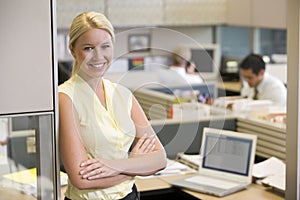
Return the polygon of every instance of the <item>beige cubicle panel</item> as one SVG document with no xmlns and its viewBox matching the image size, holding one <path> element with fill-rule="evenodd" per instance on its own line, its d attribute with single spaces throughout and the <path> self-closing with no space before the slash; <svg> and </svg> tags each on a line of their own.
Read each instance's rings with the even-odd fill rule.
<svg viewBox="0 0 300 200">
<path fill-rule="evenodd" d="M 211 100 L 217 98 L 217 92 L 216 83 L 213 82 L 209 83 L 197 84 L 186 86 L 187 85 L 165 86 L 159 86 L 161 87 L 156 86 L 150 87 L 150 86 L 133 90 L 133 93 L 141 105 L 146 115 L 150 120 L 161 119 L 168 119 L 173 118 L 174 111 L 173 104 L 179 104 L 185 102 L 189 102 L 193 104 L 198 106 L 199 96 L 197 95 L 204 95 Z M 177 93 L 188 93 L 188 95 L 180 96 L 182 95 Z M 191 118 L 198 118 L 196 116 Z M 190 114 L 193 115 L 192 111 Z"/>
<path fill-rule="evenodd" d="M 278 124 L 265 121 L 257 119 L 245 118 L 238 117 L 236 127 L 237 131 L 247 133 L 254 134 L 258 136 L 256 151 L 257 155 L 262 157 L 267 158 L 274 156 L 284 161 L 286 160 L 286 129 L 284 124 Z"/>
<path fill-rule="evenodd" d="M 46 1 L 30 0 L 26 1 L 10 0 L 1 1 L 0 12 L 0 24 L 2 37 L 0 37 L 1 66 L 0 69 L 0 93 L 1 97 L 0 106 L 0 114 L 9 114 L 48 111 L 54 109 L 54 85 L 55 81 L 54 76 L 54 67 L 56 62 L 54 60 L 54 40 L 55 36 L 53 35 L 56 31 L 54 26 L 55 20 L 52 15 L 55 8 L 52 7 L 52 1 Z"/>
<path fill-rule="evenodd" d="M 169 95 L 159 92 L 146 89 L 141 89 L 134 91 L 134 96 L 136 97 L 144 111 L 148 119 L 163 119 L 170 118 L 171 116 L 171 109 L 173 104 L 175 100 L 175 96 Z"/>
</svg>

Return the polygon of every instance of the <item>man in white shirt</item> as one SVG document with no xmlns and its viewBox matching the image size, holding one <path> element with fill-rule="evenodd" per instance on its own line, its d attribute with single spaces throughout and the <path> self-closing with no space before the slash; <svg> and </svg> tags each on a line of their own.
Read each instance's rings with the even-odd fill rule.
<svg viewBox="0 0 300 200">
<path fill-rule="evenodd" d="M 287 90 L 285 86 L 281 80 L 265 72 L 265 63 L 260 55 L 254 54 L 250 54 L 241 62 L 240 67 L 240 72 L 242 83 L 241 95 L 246 98 L 256 99 L 261 100 L 270 100 L 274 102 L 274 105 L 281 106 L 286 106 L 287 96 Z"/>
</svg>

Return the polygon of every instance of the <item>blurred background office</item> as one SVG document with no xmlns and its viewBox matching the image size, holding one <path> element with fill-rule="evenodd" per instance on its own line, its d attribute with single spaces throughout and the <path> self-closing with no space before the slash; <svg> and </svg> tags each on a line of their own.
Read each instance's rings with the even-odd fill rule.
<svg viewBox="0 0 300 200">
<path fill-rule="evenodd" d="M 238 66 L 241 60 L 251 52 L 260 54 L 268 58 L 266 64 L 266 71 L 275 76 L 285 83 L 287 82 L 287 43 L 286 0 L 277 0 L 275 4 L 270 0 L 162 0 L 149 1 L 145 0 L 108 0 L 88 0 L 84 1 L 60 0 L 55 1 L 57 18 L 53 24 L 57 23 L 57 47 L 50 43 L 56 40 L 50 37 L 39 40 L 41 35 L 47 36 L 51 26 L 47 24 L 50 10 L 49 2 L 29 1 L 16 8 L 16 1 L 5 3 L 16 13 L 14 17 L 19 20 L 24 19 L 24 27 L 29 29 L 23 32 L 21 38 L 18 30 L 10 32 L 19 34 L 13 38 L 21 44 L 26 41 L 22 38 L 25 32 L 29 39 L 31 34 L 34 39 L 30 40 L 30 45 L 21 45 L 33 48 L 29 52 L 39 50 L 39 55 L 46 55 L 49 60 L 42 56 L 32 57 L 23 52 L 19 56 L 27 56 L 20 68 L 26 69 L 20 78 L 16 79 L 15 75 L 8 78 L 23 81 L 23 76 L 33 82 L 27 84 L 29 90 L 36 87 L 37 79 L 44 89 L 36 89 L 38 97 L 44 97 L 47 101 L 55 99 L 54 83 L 56 79 L 53 75 L 51 61 L 59 63 L 52 65 L 58 69 L 58 83 L 60 84 L 69 78 L 72 67 L 72 58 L 68 48 L 68 30 L 72 20 L 78 13 L 88 10 L 93 10 L 104 13 L 114 25 L 116 32 L 115 54 L 114 61 L 107 74 L 107 78 L 122 83 L 134 91 L 144 109 L 150 109 L 146 116 L 152 119 L 155 130 L 170 133 L 177 133 L 177 135 L 159 134 L 170 155 L 174 158 L 177 152 L 187 150 L 188 153 L 197 153 L 199 149 L 199 142 L 203 126 L 213 126 L 220 128 L 236 130 L 236 118 L 226 118 L 207 120 L 210 116 L 207 105 L 193 106 L 185 103 L 183 107 L 188 109 L 179 118 L 173 110 L 173 103 L 182 102 L 186 103 L 184 98 L 174 98 L 175 91 L 195 90 L 203 94 L 197 96 L 198 100 L 203 97 L 207 98 L 207 102 L 222 96 L 239 95 L 240 78 Z M 34 110 L 33 117 L 29 111 L 24 112 L 14 106 L 13 111 L 13 117 L 4 115 L 3 121 L 11 121 L 10 129 L 0 137 L 3 151 L 14 150 L 3 153 L 1 162 L 7 163 L 10 159 L 18 161 L 17 166 L 31 167 L 36 166 L 36 162 L 45 158 L 54 163 L 51 154 L 56 154 L 54 134 L 50 131 L 53 126 L 46 126 L 39 123 L 44 121 L 45 116 L 35 117 L 38 109 Z M 204 84 L 188 85 L 168 85 L 158 84 L 157 76 L 154 72 L 156 68 L 167 68 L 172 65 L 172 53 L 177 46 L 185 46 L 191 50 L 191 59 L 195 64 Z M 56 116 L 54 104 L 52 100 L 44 111 L 54 110 L 52 114 L 45 117 L 53 124 Z M 27 95 L 32 97 L 30 107 L 37 105 L 43 100 L 33 95 Z M 279 148 L 281 158 L 285 160 L 285 141 L 279 141 L 283 143 Z M 225 83 L 234 84 L 234 89 L 219 87 L 221 81 Z M 19 105 L 20 99 L 8 97 L 12 100 L 8 105 Z M 5 14 L 8 9 L 3 6 L 3 21 L 13 18 Z M 188 123 L 177 124 L 172 122 L 183 118 L 191 121 Z M 159 100 L 152 105 L 145 101 L 154 96 Z M 40 3 L 40 13 L 32 12 L 32 8 Z M 56 47 L 58 61 L 49 51 Z M 3 37 L 3 52 L 7 52 L 6 44 L 8 40 Z M 38 65 L 39 72 L 25 67 L 34 66 L 33 63 Z M 280 128 L 280 133 L 285 140 L 285 128 Z M 36 48 L 36 42 L 47 49 Z M 195 135 L 186 135 L 192 128 Z M 194 116 L 205 119 L 199 123 Z M 162 129 L 161 118 L 167 122 Z M 3 90 L 6 94 L 7 85 L 3 84 Z M 151 106 L 164 102 L 160 107 Z M 30 15 L 15 10 L 27 11 Z M 27 20 L 32 15 L 40 16 Z M 6 111 L 7 106 L 3 105 L 2 110 Z M 2 173 L 13 172 L 6 169 Z M 19 65 L 10 68 L 17 70 Z M 25 89 L 21 92 L 15 92 L 15 94 L 22 94 Z M 48 169 L 41 171 L 48 173 Z M 53 97 L 48 97 L 49 92 Z M 5 140 L 8 135 L 7 145 Z M 7 63 L 11 63 L 11 57 Z M 3 77 L 8 74 L 2 73 Z M 20 118 L 15 116 L 24 115 Z M 142 90 L 148 88 L 152 90 Z"/>
<path fill-rule="evenodd" d="M 129 0 L 120 2 L 115 0 L 107 1 L 100 1 L 92 0 L 78 4 L 74 4 L 70 1 L 57 0 L 57 6 L 58 34 L 58 44 L 59 62 L 71 62 L 71 57 L 68 51 L 67 44 L 68 38 L 67 34 L 68 28 L 72 18 L 78 13 L 84 10 L 94 10 L 105 13 L 113 24 L 116 30 L 115 61 L 116 65 L 110 69 L 110 73 L 124 72 L 131 70 L 147 70 L 148 63 L 153 63 L 167 66 L 172 64 L 171 52 L 179 45 L 190 47 L 200 47 L 207 44 L 215 44 L 219 45 L 219 52 L 217 60 L 214 60 L 217 69 L 224 81 L 239 81 L 238 62 L 251 52 L 257 53 L 266 56 L 270 58 L 267 64 L 267 71 L 286 82 L 286 2 L 283 0 L 278 1 L 275 6 L 268 1 L 249 0 L 245 1 L 243 5 L 237 0 L 183 1 L 158 0 L 153 2 L 141 1 L 136 2 Z M 132 49 L 132 45 L 130 41 L 137 40 L 143 41 L 142 46 L 138 49 Z M 263 7 L 268 7 L 267 15 Z M 205 75 L 203 80 L 206 81 Z"/>
</svg>

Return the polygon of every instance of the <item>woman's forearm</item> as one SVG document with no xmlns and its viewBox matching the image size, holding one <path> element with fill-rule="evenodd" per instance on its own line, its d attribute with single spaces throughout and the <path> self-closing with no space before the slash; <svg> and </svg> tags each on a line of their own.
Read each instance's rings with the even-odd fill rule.
<svg viewBox="0 0 300 200">
<path fill-rule="evenodd" d="M 111 187 L 121 183 L 127 180 L 133 179 L 135 177 L 122 174 L 120 174 L 115 176 L 109 177 L 102 177 L 104 178 L 89 180 L 91 179 L 82 179 L 75 185 L 73 185 L 77 188 L 82 190 L 87 189 L 103 189 Z"/>
<path fill-rule="evenodd" d="M 107 177 L 114 177 L 120 174 L 131 176 L 137 176 L 135 175 L 143 176 L 152 175 L 158 171 L 164 169 L 167 163 L 166 159 L 166 155 L 163 149 L 145 154 L 135 154 L 129 158 L 123 159 L 107 160 L 99 158 L 93 159 L 89 159 L 81 163 L 81 169 L 78 175 L 80 175 L 82 180 L 100 180 Z"/>
<path fill-rule="evenodd" d="M 128 159 L 108 160 L 101 160 L 102 163 L 110 168 L 114 169 L 114 170 L 124 174 L 133 175 L 141 175 L 139 176 L 151 175 L 160 170 L 165 168 L 166 166 L 166 155 L 164 150 L 160 150 L 158 151 L 157 151 L 145 154 L 127 158 Z"/>
</svg>

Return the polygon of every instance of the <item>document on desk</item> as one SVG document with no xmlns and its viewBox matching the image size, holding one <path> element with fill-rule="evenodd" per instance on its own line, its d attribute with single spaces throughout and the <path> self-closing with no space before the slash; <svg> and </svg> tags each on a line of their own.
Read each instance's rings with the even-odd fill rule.
<svg viewBox="0 0 300 200">
<path fill-rule="evenodd" d="M 189 172 L 192 170 L 189 167 L 183 164 L 173 160 L 169 160 L 168 158 L 167 163 L 167 167 L 164 169 L 158 172 L 157 171 L 157 175 L 167 175 L 172 174 L 170 175 L 186 174 L 184 173 Z"/>
<path fill-rule="evenodd" d="M 262 180 L 262 184 L 268 186 L 273 187 L 273 188 L 278 190 L 282 192 L 284 192 L 286 188 L 285 179 L 285 174 L 274 174 L 276 175 L 272 175 L 267 177 Z"/>
<path fill-rule="evenodd" d="M 140 176 L 138 177 L 143 179 L 148 178 L 150 178 L 154 176 L 163 176 L 178 175 L 183 174 L 194 173 L 197 171 L 189 167 L 188 166 L 173 160 L 167 159 L 167 165 L 165 169 L 159 171 L 155 174 L 151 176 Z"/>
<path fill-rule="evenodd" d="M 275 157 L 270 157 L 270 158 L 266 160 L 259 163 L 254 164 L 252 174 L 253 177 L 260 178 L 264 178 L 272 175 L 279 174 L 285 174 L 286 167 L 284 162 L 279 159 Z"/>
<path fill-rule="evenodd" d="M 191 155 L 183 153 L 178 153 L 177 158 L 180 161 L 178 162 L 182 162 L 182 163 L 187 165 L 195 169 L 198 169 L 199 168 L 200 160 L 201 158 L 199 154 L 193 155 Z"/>
<path fill-rule="evenodd" d="M 286 185 L 285 181 L 286 173 L 286 166 L 284 162 L 275 157 L 272 157 L 262 162 L 255 164 L 253 168 L 253 172 L 252 173 L 253 177 L 260 178 L 262 179 L 262 183 L 263 185 L 272 187 L 284 193 Z"/>
<path fill-rule="evenodd" d="M 30 168 L 32 169 L 28 169 L 8 174 L 3 175 L 3 177 L 7 180 L 4 182 L 5 186 L 10 187 L 10 186 L 15 189 L 20 190 L 26 194 L 30 195 L 37 196 L 37 175 L 36 168 Z M 66 185 L 68 177 L 66 173 L 60 172 L 60 182 L 61 186 Z"/>
</svg>

